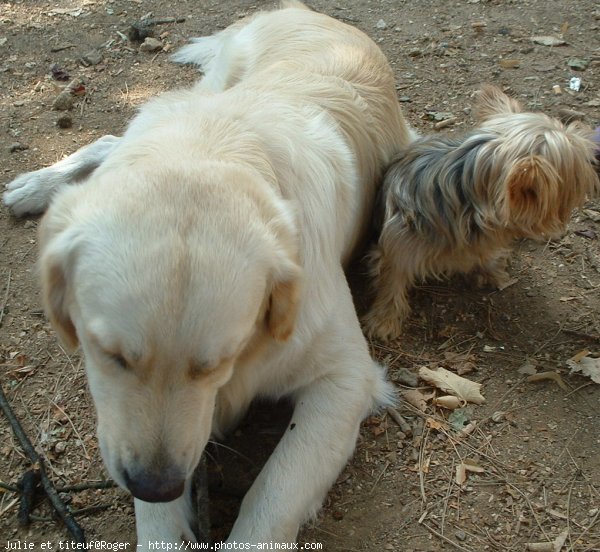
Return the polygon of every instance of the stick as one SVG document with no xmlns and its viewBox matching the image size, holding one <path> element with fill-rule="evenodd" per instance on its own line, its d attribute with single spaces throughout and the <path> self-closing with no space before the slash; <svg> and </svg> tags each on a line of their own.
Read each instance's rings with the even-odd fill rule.
<svg viewBox="0 0 600 552">
<path fill-rule="evenodd" d="M 37 453 L 12 410 L 8 402 L 1 386 L 0 387 L 0 407 L 4 413 L 10 424 L 15 435 L 34 466 L 38 468 L 41 481 L 44 490 L 56 512 L 63 521 L 69 533 L 75 540 L 75 542 L 85 544 L 86 542 L 83 529 L 72 517 L 63 501 L 60 498 L 52 483 L 47 476 L 43 458 Z"/>
<path fill-rule="evenodd" d="M 391 407 L 387 407 L 386 411 L 389 416 L 397 423 L 403 433 L 409 437 L 412 433 L 412 428 L 408 422 L 403 418 L 395 408 Z"/>
<path fill-rule="evenodd" d="M 458 550 L 465 552 L 471 552 L 469 549 L 465 548 L 438 532 L 428 525 L 424 523 L 421 523 L 424 527 L 434 535 L 456 548 Z"/>
<path fill-rule="evenodd" d="M 105 489 L 117 487 L 117 484 L 111 480 L 104 481 L 92 482 L 72 485 L 61 487 L 57 487 L 57 492 L 61 493 L 66 492 L 77 492 L 90 489 Z"/>
<path fill-rule="evenodd" d="M 11 281 L 11 270 L 9 270 L 6 287 L 6 290 L 3 302 L 1 307 L 0 308 L 0 326 L 1 324 L 4 316 L 5 310 L 7 304 L 10 287 Z"/>
<path fill-rule="evenodd" d="M 21 493 L 19 509 L 17 516 L 18 524 L 23 527 L 30 525 L 30 516 L 34 505 L 36 490 L 40 481 L 40 472 L 32 469 L 25 472 L 22 477 L 19 486 L 21 489 Z"/>
</svg>

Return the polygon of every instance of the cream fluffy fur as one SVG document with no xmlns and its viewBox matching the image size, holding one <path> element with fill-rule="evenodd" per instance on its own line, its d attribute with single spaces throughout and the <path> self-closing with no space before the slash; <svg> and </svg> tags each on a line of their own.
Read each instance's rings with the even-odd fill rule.
<svg viewBox="0 0 600 552">
<path fill-rule="evenodd" d="M 152 541 L 194 540 L 188 483 L 210 434 L 224 430 L 237 420 L 255 397 L 291 396 L 295 402 L 292 423 L 245 498 L 229 539 L 236 542 L 294 541 L 301 523 L 318 510 L 325 495 L 354 449 L 359 423 L 369 410 L 390 400 L 392 393 L 382 370 L 371 358 L 358 322 L 343 268 L 367 232 L 377 183 L 394 153 L 410 139 L 397 104 L 393 76 L 382 53 L 362 32 L 296 4 L 283 10 L 260 14 L 184 48 L 177 60 L 202 64 L 206 75 L 195 88 L 165 94 L 144 106 L 122 138 L 107 136 L 51 167 L 23 175 L 10 184 L 4 200 L 17 215 L 49 209 L 41 226 L 41 274 L 46 310 L 63 341 L 83 348 L 91 392 L 98 412 L 98 435 L 104 460 L 113 478 L 134 493 L 138 538 L 142 550 Z"/>
</svg>

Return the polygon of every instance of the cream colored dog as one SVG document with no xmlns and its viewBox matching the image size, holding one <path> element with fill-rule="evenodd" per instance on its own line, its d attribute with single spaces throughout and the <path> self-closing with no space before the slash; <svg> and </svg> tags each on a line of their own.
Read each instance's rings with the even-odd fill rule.
<svg viewBox="0 0 600 552">
<path fill-rule="evenodd" d="M 372 360 L 359 325 L 343 269 L 367 230 L 377 183 L 394 153 L 408 142 L 408 132 L 397 104 L 392 73 L 382 53 L 362 32 L 298 5 L 260 14 L 182 49 L 176 60 L 201 64 L 206 75 L 195 88 L 165 94 L 144 106 L 122 138 L 105 137 L 51 167 L 21 176 L 8 186 L 5 201 L 17 215 L 49 209 L 41 225 L 41 270 L 44 300 L 50 319 L 63 341 L 83 348 L 91 392 L 98 412 L 98 435 L 104 460 L 112 477 L 134 495 L 139 546 L 146 549 L 150 540 L 174 543 L 192 539 L 189 480 L 211 433 L 219 433 L 239 419 L 254 398 L 291 396 L 296 404 L 290 426 L 246 496 L 228 541 L 249 543 L 295 541 L 300 524 L 315 512 L 354 449 L 360 422 L 369 410 L 390 400 L 392 393 L 381 368 Z"/>
</svg>

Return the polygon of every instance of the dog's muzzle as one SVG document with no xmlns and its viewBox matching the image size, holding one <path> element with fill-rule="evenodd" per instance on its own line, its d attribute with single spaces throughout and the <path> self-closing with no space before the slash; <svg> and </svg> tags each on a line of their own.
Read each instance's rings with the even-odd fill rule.
<svg viewBox="0 0 600 552">
<path fill-rule="evenodd" d="M 174 500 L 183 494 L 185 483 L 185 478 L 179 470 L 169 468 L 158 471 L 148 471 L 146 470 L 131 474 L 128 470 L 124 470 L 124 478 L 127 489 L 131 492 L 134 497 L 145 502 L 169 502 Z"/>
</svg>

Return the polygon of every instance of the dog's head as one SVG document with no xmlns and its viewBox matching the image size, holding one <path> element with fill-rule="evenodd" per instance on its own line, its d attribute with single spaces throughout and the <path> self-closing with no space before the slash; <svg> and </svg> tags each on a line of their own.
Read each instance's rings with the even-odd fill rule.
<svg viewBox="0 0 600 552">
<path fill-rule="evenodd" d="M 560 121 L 540 113 L 523 112 L 521 105 L 494 86 L 486 86 L 479 93 L 474 106 L 474 114 L 480 121 L 479 128 L 483 131 L 495 133 L 498 137 L 494 144 L 493 151 L 487 156 L 484 169 L 490 181 L 498 183 L 494 199 L 499 206 L 503 223 L 512 231 L 519 235 L 532 237 L 555 236 L 563 232 L 574 208 L 582 204 L 586 197 L 597 190 L 599 183 L 594 167 L 594 145 L 591 139 L 591 129 L 577 123 L 563 125 Z"/>
<path fill-rule="evenodd" d="M 292 333 L 299 295 L 300 269 L 297 265 L 293 214 L 255 174 L 218 164 L 201 168 L 203 173 L 160 175 L 160 171 L 131 174 L 127 170 L 94 176 L 89 184 L 66 191 L 57 198 L 41 223 L 41 277 L 45 307 L 56 330 L 66 345 L 83 347 L 90 389 L 98 414 L 98 435 L 103 456 L 113 479 L 144 501 L 171 501 L 182 493 L 185 478 L 192 474 L 210 434 L 217 393 L 231 378 L 239 359 L 264 340 L 286 341 Z"/>
</svg>

